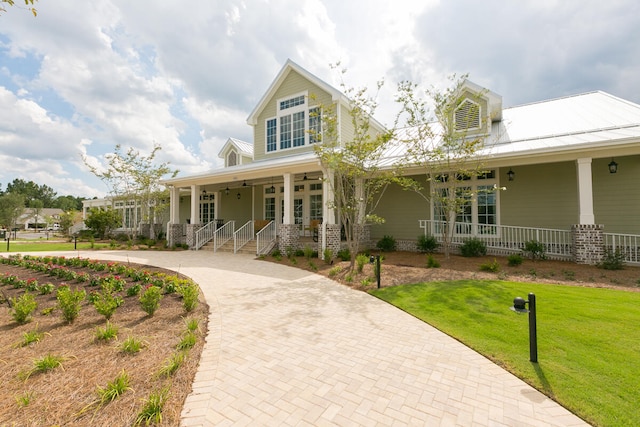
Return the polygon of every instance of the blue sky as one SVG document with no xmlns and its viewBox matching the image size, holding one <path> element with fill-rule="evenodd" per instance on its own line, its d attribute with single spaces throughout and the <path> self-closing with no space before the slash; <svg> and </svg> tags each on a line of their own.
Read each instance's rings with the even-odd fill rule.
<svg viewBox="0 0 640 427">
<path fill-rule="evenodd" d="M 336 87 L 338 78 L 328 65 L 339 61 L 348 70 L 345 79 L 348 86 L 373 88 L 376 81 L 385 78 L 377 119 L 390 125 L 394 116 L 393 94 L 397 82 L 408 79 L 427 88 L 444 86 L 452 73 L 469 73 L 470 79 L 502 95 L 506 107 L 599 89 L 640 104 L 640 3 L 635 0 L 522 0 L 518 1 L 432 0 L 355 0 L 214 0 L 134 2 L 121 0 L 94 0 L 90 2 L 39 0 L 37 18 L 15 5 L 0 16 L 0 177 L 3 190 L 15 177 L 51 186 L 60 195 L 105 196 L 107 188 L 89 172 L 81 157 L 98 166 L 117 143 L 148 153 L 156 143 L 163 147 L 157 159 L 168 162 L 183 175 L 219 168 L 218 151 L 229 136 L 253 142 L 246 119 L 288 57 Z"/>
</svg>

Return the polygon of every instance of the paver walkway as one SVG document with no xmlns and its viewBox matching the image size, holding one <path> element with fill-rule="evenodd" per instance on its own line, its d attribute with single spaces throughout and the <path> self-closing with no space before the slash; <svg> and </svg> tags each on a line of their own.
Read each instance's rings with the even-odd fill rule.
<svg viewBox="0 0 640 427">
<path fill-rule="evenodd" d="M 189 276 L 199 283 L 210 306 L 209 330 L 198 373 L 182 413 L 182 426 L 304 425 L 377 426 L 587 426 L 585 422 L 479 354 L 421 321 L 373 297 L 338 284 L 321 276 L 245 256 L 206 252 L 136 252 L 107 251 L 79 253 L 81 257 L 104 258 L 154 265 L 178 271 Z"/>
</svg>

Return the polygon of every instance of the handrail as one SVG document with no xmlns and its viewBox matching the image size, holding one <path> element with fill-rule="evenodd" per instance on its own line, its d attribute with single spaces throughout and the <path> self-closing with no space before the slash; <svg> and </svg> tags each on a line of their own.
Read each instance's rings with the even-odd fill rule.
<svg viewBox="0 0 640 427">
<path fill-rule="evenodd" d="M 524 247 L 526 242 L 533 240 L 544 244 L 546 254 L 551 257 L 564 259 L 572 257 L 572 249 L 573 245 L 571 231 L 567 230 L 484 224 L 475 224 L 456 222 L 448 225 L 445 221 L 425 220 L 419 220 L 419 226 L 424 229 L 425 235 L 429 234 L 437 238 L 441 243 L 443 231 L 449 226 L 454 229 L 449 241 L 456 246 L 463 244 L 465 240 L 471 237 L 477 238 L 484 242 L 487 248 L 510 252 L 520 252 Z"/>
<path fill-rule="evenodd" d="M 235 221 L 231 220 L 226 223 L 217 229 L 214 234 L 214 253 L 229 240 L 234 237 Z"/>
<path fill-rule="evenodd" d="M 254 222 L 255 221 L 251 220 L 246 223 L 240 228 L 234 232 L 234 254 L 240 249 L 248 242 L 253 239 L 254 235 Z"/>
<path fill-rule="evenodd" d="M 257 244 L 256 247 L 256 255 L 262 255 L 266 253 L 271 247 L 272 243 L 275 242 L 277 234 L 277 229 L 275 221 L 270 221 L 267 225 L 260 230 L 256 235 Z"/>
<path fill-rule="evenodd" d="M 212 239 L 216 230 L 216 222 L 215 220 L 206 224 L 200 228 L 195 232 L 194 245 L 192 249 L 197 250 L 199 249 L 209 241 Z"/>
</svg>

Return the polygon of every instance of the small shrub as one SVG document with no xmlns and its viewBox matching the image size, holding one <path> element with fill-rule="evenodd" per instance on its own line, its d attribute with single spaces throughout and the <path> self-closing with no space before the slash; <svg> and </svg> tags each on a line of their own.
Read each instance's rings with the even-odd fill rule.
<svg viewBox="0 0 640 427">
<path fill-rule="evenodd" d="M 182 336 L 181 340 L 176 347 L 176 351 L 177 350 L 181 351 L 191 349 L 197 342 L 197 335 L 194 333 L 196 332 L 188 331 Z"/>
<path fill-rule="evenodd" d="M 500 266 L 496 259 L 494 259 L 493 262 L 487 262 L 480 265 L 480 270 L 483 271 L 496 273 L 500 271 Z"/>
<path fill-rule="evenodd" d="M 115 312 L 117 308 L 121 306 L 123 302 L 122 298 L 118 296 L 113 294 L 109 288 L 105 288 L 102 292 L 97 293 L 95 297 L 92 298 L 92 303 L 98 313 L 104 316 L 106 320 L 109 320 Z"/>
<path fill-rule="evenodd" d="M 144 406 L 138 414 L 134 423 L 134 426 L 138 426 L 144 423 L 147 426 L 153 423 L 158 424 L 162 422 L 162 410 L 169 396 L 169 387 L 165 385 L 162 389 L 151 392 L 148 399 L 146 399 Z"/>
<path fill-rule="evenodd" d="M 127 287 L 126 295 L 130 297 L 136 296 L 139 295 L 139 294 L 141 290 L 141 285 L 138 283 L 136 283 L 128 288 Z"/>
<path fill-rule="evenodd" d="M 427 260 L 427 268 L 439 268 L 440 266 L 440 262 L 431 255 L 428 255 Z"/>
<path fill-rule="evenodd" d="M 27 292 L 18 298 L 10 298 L 12 304 L 11 314 L 14 320 L 19 324 L 24 324 L 29 322 L 31 318 L 31 314 L 35 311 L 37 307 L 37 303 L 33 295 Z"/>
<path fill-rule="evenodd" d="M 384 237 L 377 242 L 376 247 L 382 251 L 385 252 L 390 252 L 395 250 L 396 248 L 396 241 L 394 237 L 389 235 L 385 235 Z"/>
<path fill-rule="evenodd" d="M 34 343 L 37 343 L 44 337 L 45 333 L 38 331 L 36 326 L 35 330 L 23 332 L 23 339 L 15 346 L 24 347 Z"/>
<path fill-rule="evenodd" d="M 105 387 L 98 386 L 96 392 L 101 404 L 103 404 L 111 402 L 122 395 L 127 391 L 131 390 L 133 389 L 129 386 L 130 380 L 129 376 L 123 369 L 120 374 L 112 381 L 108 383 Z"/>
<path fill-rule="evenodd" d="M 434 253 L 438 246 L 438 241 L 434 236 L 430 235 L 420 235 L 418 238 L 417 245 L 418 251 L 422 253 Z"/>
<path fill-rule="evenodd" d="M 333 258 L 333 250 L 329 248 L 325 248 L 323 251 L 323 256 L 325 264 L 329 264 L 332 262 Z"/>
<path fill-rule="evenodd" d="M 185 325 L 188 331 L 193 332 L 199 331 L 200 329 L 199 324 L 199 320 L 196 318 L 187 318 L 189 319 L 185 319 Z"/>
<path fill-rule="evenodd" d="M 186 352 L 175 352 L 171 357 L 166 360 L 164 365 L 160 369 L 157 375 L 160 377 L 169 377 L 173 375 L 180 368 L 184 362 L 186 358 Z"/>
<path fill-rule="evenodd" d="M 35 373 L 45 373 L 52 370 L 62 366 L 62 362 L 65 361 L 63 357 L 54 355 L 50 353 L 40 358 L 33 360 L 33 365 L 31 369 L 27 371 L 21 372 L 19 375 L 21 379 L 26 380 Z"/>
<path fill-rule="evenodd" d="M 314 251 L 310 246 L 306 245 L 303 250 L 303 254 L 306 259 L 309 260 L 313 257 L 314 253 Z"/>
<path fill-rule="evenodd" d="M 43 284 L 38 287 L 38 291 L 40 295 L 46 295 L 50 294 L 55 290 L 55 286 L 51 283 L 45 283 L 47 284 Z"/>
<path fill-rule="evenodd" d="M 64 320 L 70 324 L 76 319 L 80 311 L 82 302 L 86 297 L 86 290 L 79 290 L 73 291 L 66 285 L 58 288 L 56 298 Z"/>
<path fill-rule="evenodd" d="M 331 268 L 328 273 L 328 277 L 332 278 L 333 277 L 334 277 L 342 271 L 342 267 L 338 266 L 334 266 L 336 267 Z"/>
<path fill-rule="evenodd" d="M 308 264 L 309 268 L 313 271 L 316 272 L 318 271 L 318 267 L 313 261 L 309 261 Z"/>
<path fill-rule="evenodd" d="M 465 257 L 478 257 L 486 255 L 487 251 L 485 243 L 481 240 L 477 238 L 469 238 L 464 241 L 460 248 L 461 255 Z"/>
<path fill-rule="evenodd" d="M 575 280 L 575 272 L 570 270 L 563 270 L 563 274 L 566 280 L 571 281 Z"/>
<path fill-rule="evenodd" d="M 139 297 L 139 301 L 143 310 L 151 317 L 159 307 L 159 303 L 162 297 L 161 289 L 153 285 L 148 285 Z"/>
<path fill-rule="evenodd" d="M 532 240 L 525 242 L 523 250 L 524 254 L 529 256 L 533 261 L 538 259 L 542 260 L 546 258 L 545 252 L 545 248 L 544 244 L 536 240 Z"/>
<path fill-rule="evenodd" d="M 363 254 L 360 254 L 356 256 L 356 261 L 357 271 L 358 273 L 362 273 L 365 265 L 369 262 L 369 257 Z"/>
<path fill-rule="evenodd" d="M 275 258 L 280 257 L 282 257 L 282 254 L 280 250 L 279 249 L 275 249 L 271 252 L 271 256 Z"/>
<path fill-rule="evenodd" d="M 512 267 L 518 266 L 522 264 L 523 260 L 522 256 L 519 254 L 512 254 L 507 257 L 507 259 L 508 265 Z"/>
<path fill-rule="evenodd" d="M 341 261 L 349 261 L 351 260 L 351 256 L 350 251 L 348 248 L 345 248 L 338 251 L 337 256 Z"/>
<path fill-rule="evenodd" d="M 112 339 L 117 338 L 118 330 L 117 326 L 114 325 L 108 321 L 107 321 L 104 328 L 98 327 L 96 328 L 95 337 L 96 341 L 108 341 Z"/>
<path fill-rule="evenodd" d="M 144 346 L 142 341 L 130 336 L 122 342 L 120 346 L 120 350 L 125 353 L 130 354 L 134 354 L 140 351 Z"/>
<path fill-rule="evenodd" d="M 177 293 L 182 296 L 183 302 L 183 308 L 187 313 L 193 311 L 197 307 L 199 300 L 199 287 L 194 283 L 191 283 L 182 285 L 178 288 Z"/>
<path fill-rule="evenodd" d="M 361 280 L 361 285 L 364 287 L 366 287 L 370 285 L 372 281 L 372 279 L 367 277 Z"/>
<path fill-rule="evenodd" d="M 607 270 L 620 270 L 624 268 L 624 261 L 625 257 L 623 252 L 618 249 L 614 251 L 607 248 L 604 255 L 603 260 L 597 264 L 597 267 Z"/>
<path fill-rule="evenodd" d="M 345 280 L 347 283 L 351 283 L 353 280 L 353 276 L 351 274 L 347 274 L 349 275 L 345 276 Z"/>
</svg>

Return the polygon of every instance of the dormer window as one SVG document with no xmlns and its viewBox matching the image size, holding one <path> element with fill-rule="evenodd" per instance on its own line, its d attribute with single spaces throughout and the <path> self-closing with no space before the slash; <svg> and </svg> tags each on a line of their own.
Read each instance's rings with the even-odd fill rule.
<svg viewBox="0 0 640 427">
<path fill-rule="evenodd" d="M 306 93 L 277 100 L 277 117 L 267 119 L 265 123 L 266 145 L 266 151 L 271 152 L 299 147 L 315 143 L 320 140 L 320 132 L 321 128 L 320 111 L 318 107 L 308 107 L 307 102 L 308 98 Z"/>
<path fill-rule="evenodd" d="M 227 166 L 236 166 L 237 164 L 237 156 L 236 152 L 232 150 L 228 155 L 227 158 Z"/>
<path fill-rule="evenodd" d="M 464 99 L 456 109 L 455 108 L 454 115 L 455 127 L 456 131 L 467 131 L 480 129 L 481 125 L 480 116 L 481 118 L 481 108 L 479 104 L 468 99 Z"/>
</svg>

